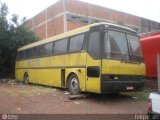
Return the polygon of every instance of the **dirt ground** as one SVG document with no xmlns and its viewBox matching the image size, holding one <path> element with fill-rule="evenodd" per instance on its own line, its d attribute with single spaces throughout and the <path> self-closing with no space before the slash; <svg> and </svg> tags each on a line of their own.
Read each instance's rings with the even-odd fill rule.
<svg viewBox="0 0 160 120">
<path fill-rule="evenodd" d="M 118 95 L 104 95 L 90 94 L 86 99 L 70 100 L 68 98 L 68 92 L 62 89 L 48 87 L 35 85 L 28 85 L 26 86 L 21 83 L 10 82 L 8 83 L 0 83 L 0 113 L 11 114 L 145 114 L 147 113 L 148 99 L 149 92 L 129 93 L 122 93 Z"/>
</svg>

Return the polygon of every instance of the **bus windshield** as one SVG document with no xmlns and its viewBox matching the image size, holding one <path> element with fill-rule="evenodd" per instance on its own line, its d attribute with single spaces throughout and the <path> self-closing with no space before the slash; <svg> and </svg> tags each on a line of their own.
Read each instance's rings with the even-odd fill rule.
<svg viewBox="0 0 160 120">
<path fill-rule="evenodd" d="M 130 50 L 130 54 L 134 56 L 142 56 L 141 50 L 140 47 L 140 42 L 138 37 L 136 36 L 132 36 L 134 35 L 127 34 L 127 38 L 129 43 Z"/>
<path fill-rule="evenodd" d="M 127 33 L 127 36 L 125 32 L 114 31 L 110 30 L 109 31 L 105 33 L 104 48 L 105 57 L 110 59 L 127 60 L 135 60 L 137 61 L 139 57 L 140 59 L 142 55 L 141 52 L 139 38 L 136 36 L 128 34 Z"/>
</svg>

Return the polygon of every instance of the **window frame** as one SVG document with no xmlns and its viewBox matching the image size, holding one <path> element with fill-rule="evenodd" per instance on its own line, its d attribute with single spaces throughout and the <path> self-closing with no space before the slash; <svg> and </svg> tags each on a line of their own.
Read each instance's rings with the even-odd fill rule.
<svg viewBox="0 0 160 120">
<path fill-rule="evenodd" d="M 90 54 L 93 59 L 96 60 L 102 59 L 102 48 L 103 40 L 101 35 L 102 31 L 100 30 L 92 30 L 88 32 L 87 43 L 87 50 L 88 54 Z M 95 33 L 93 32 L 98 32 L 99 34 L 99 56 L 94 57 L 96 56 L 94 54 L 89 52 L 89 42 L 91 35 L 90 37 L 91 33 Z"/>
<path fill-rule="evenodd" d="M 84 49 L 84 45 L 86 40 L 86 32 L 78 34 L 77 34 L 73 36 L 70 36 L 68 42 L 68 51 L 69 55 L 71 53 L 75 53 L 83 51 L 81 50 Z M 81 49 L 79 50 L 74 51 L 70 51 L 70 48 L 71 38 L 73 38 L 77 36 L 81 36 L 79 35 L 84 35 L 84 37 Z"/>
<path fill-rule="evenodd" d="M 142 51 L 142 47 L 140 41 L 140 37 L 135 35 L 135 34 L 130 33 L 126 33 L 127 40 L 128 42 L 129 56 L 130 60 L 129 58 L 130 61 L 139 62 L 144 62 L 143 54 Z M 131 53 L 132 50 L 131 50 L 129 41 L 127 35 L 131 35 L 137 37 L 139 40 L 139 44 L 141 55 L 142 56 L 138 56 L 132 55 L 132 51 Z"/>
<path fill-rule="evenodd" d="M 41 44 L 42 45 L 35 46 L 31 48 L 28 48 L 31 49 L 35 49 L 33 48 L 38 47 L 42 48 L 40 50 L 40 55 L 31 57 L 26 57 L 26 55 L 22 55 L 25 57 L 21 58 L 16 59 L 18 58 L 15 59 L 18 61 L 23 60 L 34 59 L 47 57 L 51 56 L 55 56 L 69 54 L 81 52 L 82 50 L 86 51 L 87 49 L 87 38 L 89 31 L 85 31 L 87 32 L 84 32 L 70 36 L 55 40 L 52 41 L 47 43 Z M 83 41 L 81 50 L 72 52 L 69 52 L 70 38 L 73 37 L 80 35 L 83 34 L 84 34 L 84 39 Z M 66 52 L 62 54 L 61 53 L 57 54 L 55 54 L 54 47 L 55 47 L 55 43 L 59 41 L 66 40 L 64 39 L 68 39 L 65 41 L 67 41 L 67 45 Z M 45 46 L 46 44 L 50 44 L 48 43 L 53 43 L 53 47 L 52 54 L 48 55 L 46 55 Z M 25 50 L 19 51 L 16 53 L 23 52 L 23 54 L 26 54 L 26 50 L 28 50 L 29 49 L 25 49 Z"/>
<path fill-rule="evenodd" d="M 121 55 L 121 58 L 113 58 L 111 55 L 112 52 L 110 50 L 110 58 L 107 59 L 117 60 L 121 60 L 130 61 L 130 55 L 129 51 L 130 53 L 129 49 L 127 36 L 127 32 L 125 31 L 114 29 L 108 29 L 107 32 L 107 39 L 109 39 L 109 31 L 117 32 L 122 33 L 123 33 L 125 37 L 126 43 L 127 47 L 126 45 L 127 49 L 127 53 L 129 54 L 121 54 L 121 52 L 118 53 Z M 126 57 L 128 58 L 124 58 L 124 55 L 128 56 Z M 110 48 L 112 47 L 111 45 Z M 105 46 L 104 49 L 105 51 Z M 105 52 L 104 51 L 104 53 L 105 53 Z"/>
<path fill-rule="evenodd" d="M 132 32 L 120 30 L 112 28 L 108 28 L 110 29 L 105 29 L 104 32 L 103 37 L 103 41 L 105 44 L 105 39 L 104 35 L 107 31 L 107 39 L 109 36 L 108 31 L 110 30 L 120 32 L 125 33 L 126 38 L 127 42 L 127 46 L 129 58 L 128 60 L 122 59 L 124 61 L 133 61 L 138 62 L 140 61 L 136 61 L 136 60 L 131 58 L 130 50 L 129 45 L 129 41 L 127 37 L 127 34 L 135 36 L 139 38 L 140 37 L 136 34 L 133 34 Z M 110 57 L 110 58 L 105 57 L 107 56 L 105 52 L 105 47 L 103 44 L 103 52 L 102 50 L 103 55 L 103 59 L 116 60 L 122 60 L 120 59 L 115 59 Z M 143 55 L 139 57 L 141 58 L 139 58 L 142 63 L 143 61 L 143 56 Z M 142 50 L 141 46 L 140 47 Z"/>
<path fill-rule="evenodd" d="M 130 51 L 129 50 L 130 55 L 132 55 L 132 51 L 129 44 L 130 44 L 130 40 L 128 40 L 128 35 L 131 35 L 137 37 L 139 39 L 140 39 L 140 37 L 136 36 L 137 35 L 126 33 L 128 34 L 126 34 L 129 47 Z M 139 41 L 139 45 L 140 51 L 139 51 L 141 55 L 137 55 L 137 56 L 142 57 L 142 49 L 141 45 L 140 40 Z"/>
<path fill-rule="evenodd" d="M 43 47 L 42 46 L 43 52 L 44 52 L 42 56 L 46 56 L 44 57 L 49 56 L 50 56 L 54 54 L 54 42 L 49 42 L 47 43 L 42 45 Z M 46 51 L 45 45 L 46 47 L 46 45 L 50 45 L 48 44 L 52 44 L 52 52 L 51 50 L 52 53 L 51 54 L 47 54 Z"/>
<path fill-rule="evenodd" d="M 54 41 L 53 52 L 53 56 L 62 55 L 64 55 L 68 53 L 68 49 L 69 39 L 68 37 Z M 60 42 L 58 41 L 66 41 L 67 42 L 66 51 L 63 53 L 55 53 L 55 46 L 56 42 Z"/>
</svg>

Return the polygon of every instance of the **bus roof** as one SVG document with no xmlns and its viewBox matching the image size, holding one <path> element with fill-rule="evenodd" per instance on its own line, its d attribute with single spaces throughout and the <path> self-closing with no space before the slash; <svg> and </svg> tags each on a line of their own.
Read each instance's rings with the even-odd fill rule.
<svg viewBox="0 0 160 120">
<path fill-rule="evenodd" d="M 109 27 L 114 27 L 127 30 L 132 32 L 137 33 L 136 31 L 124 26 L 119 25 L 110 23 L 102 22 L 98 23 L 96 23 L 88 25 L 85 26 L 80 28 L 69 31 L 58 35 L 53 36 L 49 38 L 35 42 L 31 44 L 25 46 L 18 49 L 18 51 L 20 51 L 30 48 L 40 45 L 50 42 L 60 39 L 74 35 L 89 31 L 91 27 L 102 25 L 105 25 Z"/>
</svg>

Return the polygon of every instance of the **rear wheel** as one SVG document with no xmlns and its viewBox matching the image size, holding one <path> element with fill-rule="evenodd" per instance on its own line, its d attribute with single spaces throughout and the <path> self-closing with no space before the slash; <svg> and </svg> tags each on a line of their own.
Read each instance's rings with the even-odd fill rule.
<svg viewBox="0 0 160 120">
<path fill-rule="evenodd" d="M 27 72 L 26 74 L 25 72 L 24 77 L 23 83 L 27 85 L 29 82 L 29 77 Z"/>
<path fill-rule="evenodd" d="M 79 94 L 80 92 L 80 88 L 79 81 L 78 77 L 74 74 L 72 74 L 69 78 L 68 85 L 68 89 L 70 93 L 70 94 L 75 95 Z"/>
</svg>

